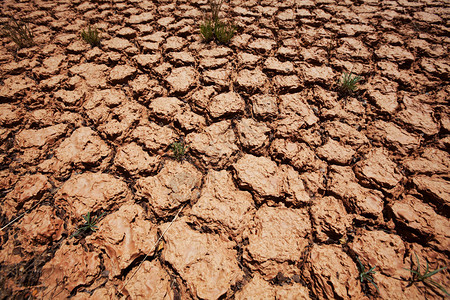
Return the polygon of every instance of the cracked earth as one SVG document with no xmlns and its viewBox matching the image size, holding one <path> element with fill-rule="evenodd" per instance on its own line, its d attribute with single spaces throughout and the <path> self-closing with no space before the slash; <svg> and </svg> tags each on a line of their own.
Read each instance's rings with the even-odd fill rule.
<svg viewBox="0 0 450 300">
<path fill-rule="evenodd" d="M 0 39 L 0 226 L 0 299 L 443 299 L 445 293 L 422 282 L 410 283 L 411 271 L 418 260 L 424 267 L 428 259 L 431 270 L 450 265 L 450 83 L 450 4 L 441 0 L 354 1 L 316 0 L 231 0 L 224 3 L 220 17 L 235 23 L 239 29 L 228 45 L 202 42 L 198 27 L 209 11 L 207 0 L 102 0 L 94 1 L 72 0 L 4 0 L 0 5 L 0 22 L 6 25 L 11 15 L 28 21 L 37 45 L 19 50 L 5 35 Z M 356 92 L 344 97 L 338 90 L 338 81 L 346 71 L 363 77 Z M 101 46 L 92 48 L 80 38 L 80 31 L 90 25 L 100 29 Z M 87 213 L 102 217 L 95 231 L 73 237 Z M 366 268 L 376 266 L 372 284 L 359 279 L 358 258 Z M 171 146 L 175 141 L 187 145 L 187 154 L 180 160 L 174 159 Z M 431 277 L 449 291 L 450 274 L 446 269 Z"/>
</svg>

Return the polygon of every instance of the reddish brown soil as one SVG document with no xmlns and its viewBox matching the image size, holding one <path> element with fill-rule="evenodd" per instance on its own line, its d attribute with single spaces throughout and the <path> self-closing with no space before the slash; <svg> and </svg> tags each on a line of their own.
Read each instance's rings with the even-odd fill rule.
<svg viewBox="0 0 450 300">
<path fill-rule="evenodd" d="M 202 42 L 198 26 L 208 10 L 207 0 L 119 0 L 107 1 L 57 0 L 2 0 L 0 6 L 3 25 L 13 16 L 29 20 L 37 46 L 20 50 L 5 36 L 0 39 L 0 191 L 1 195 L 0 298 L 31 299 L 311 299 L 439 299 L 445 296 L 440 290 L 421 282 L 409 283 L 416 255 L 424 268 L 427 259 L 432 270 L 449 265 L 450 245 L 450 88 L 449 84 L 450 4 L 443 0 L 352 1 L 318 0 L 232 0 L 223 5 L 222 17 L 233 20 L 239 29 L 229 45 Z M 339 92 L 337 82 L 344 71 L 363 76 L 356 93 L 346 96 Z M 102 39 L 100 47 L 92 48 L 80 39 L 80 31 L 90 25 L 100 28 Z M 88 212 L 95 216 L 104 213 L 96 232 L 84 232 L 72 238 Z M 368 281 L 359 281 L 358 258 L 367 267 L 376 266 L 373 278 L 379 291 Z M 181 161 L 174 160 L 170 145 L 178 140 L 188 145 L 188 152 Z M 431 278 L 449 290 L 450 272 L 446 269 Z M 156 240 L 165 231 L 161 244 Z"/>
</svg>

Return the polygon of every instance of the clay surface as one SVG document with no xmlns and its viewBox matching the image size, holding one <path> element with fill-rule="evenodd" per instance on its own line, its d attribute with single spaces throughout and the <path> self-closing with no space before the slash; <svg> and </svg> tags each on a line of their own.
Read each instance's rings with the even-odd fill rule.
<svg viewBox="0 0 450 300">
<path fill-rule="evenodd" d="M 114 1 L 64 0 L 0 0 L 0 213 L 0 299 L 283 299 L 445 299 L 446 293 L 428 282 L 411 282 L 413 269 L 417 269 L 417 255 L 422 273 L 446 267 L 430 278 L 450 292 L 450 46 L 450 7 L 447 0 L 342 1 L 332 0 L 118 0 Z M 235 25 L 236 32 L 228 44 L 202 38 L 199 25 L 211 16 L 210 1 L 222 2 L 218 18 Z M 34 36 L 34 44 L 20 49 L 4 31 L 13 18 L 25 22 Z M 99 30 L 100 43 L 91 47 L 80 35 L 90 27 Z M 361 76 L 353 90 L 342 86 L 343 77 Z M 359 260 L 366 271 L 373 267 L 372 277 L 360 277 Z"/>
</svg>

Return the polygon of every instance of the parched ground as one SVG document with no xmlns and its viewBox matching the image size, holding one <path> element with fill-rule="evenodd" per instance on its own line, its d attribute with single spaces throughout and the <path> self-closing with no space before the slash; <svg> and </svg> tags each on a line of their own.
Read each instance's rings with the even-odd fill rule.
<svg viewBox="0 0 450 300">
<path fill-rule="evenodd" d="M 422 273 L 428 259 L 430 271 L 450 264 L 450 84 L 450 2 L 443 0 L 352 1 L 318 0 L 231 0 L 223 5 L 222 17 L 234 21 L 239 28 L 228 46 L 202 42 L 198 27 L 208 11 L 207 0 L 114 0 L 108 1 L 56 0 L 1 1 L 1 24 L 13 16 L 28 19 L 37 45 L 19 50 L 5 35 L 0 42 L 0 192 L 1 198 L 0 299 L 325 299 L 442 299 L 445 293 L 424 282 L 410 283 L 411 271 L 420 261 Z M 344 71 L 363 76 L 357 91 L 348 97 L 338 92 L 338 82 Z M 101 30 L 101 46 L 92 48 L 79 37 L 89 24 Z M 102 217 L 96 232 L 83 232 L 73 237 L 87 213 Z M 358 258 L 367 270 L 375 265 L 374 284 L 359 278 Z M 180 162 L 174 158 L 170 146 L 175 142 L 185 143 L 189 150 Z M 449 291 L 450 271 L 444 270 L 430 277 Z"/>
</svg>

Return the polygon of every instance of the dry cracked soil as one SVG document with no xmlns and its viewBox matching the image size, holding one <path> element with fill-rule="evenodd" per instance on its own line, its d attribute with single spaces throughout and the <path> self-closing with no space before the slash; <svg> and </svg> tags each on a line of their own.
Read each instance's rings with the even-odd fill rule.
<svg viewBox="0 0 450 300">
<path fill-rule="evenodd" d="M 12 16 L 28 21 L 36 45 L 20 49 L 4 34 L 0 41 L 0 226 L 0 299 L 443 299 L 446 294 L 430 282 L 412 281 L 412 271 L 419 263 L 423 274 L 427 260 L 430 271 L 449 265 L 450 251 L 450 84 L 450 2 L 443 0 L 264 0 L 225 0 L 220 17 L 237 24 L 236 34 L 227 46 L 201 40 L 199 25 L 209 12 L 208 0 L 2 0 L 0 22 L 5 25 Z M 363 76 L 355 93 L 341 94 L 338 81 L 346 71 Z M 92 48 L 80 38 L 80 32 L 90 25 L 100 29 L 101 44 Z M 449 290 L 450 272 L 446 268 L 429 278 Z M 79 231 L 88 212 L 94 218 L 101 216 L 96 230 Z M 187 153 L 180 159 L 175 159 L 171 146 L 175 143 L 186 145 Z M 366 270 L 375 266 L 374 272 L 361 280 L 358 259 Z"/>
</svg>

